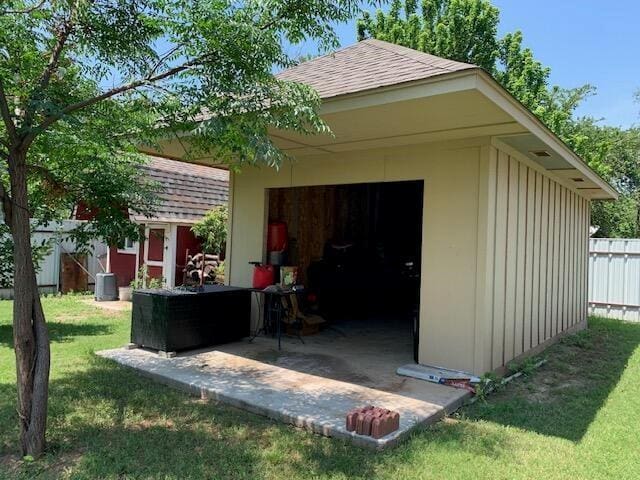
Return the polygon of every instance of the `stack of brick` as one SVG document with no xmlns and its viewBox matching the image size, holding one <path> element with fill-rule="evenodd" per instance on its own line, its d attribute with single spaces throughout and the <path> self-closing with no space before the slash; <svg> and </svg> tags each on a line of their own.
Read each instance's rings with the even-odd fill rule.
<svg viewBox="0 0 640 480">
<path fill-rule="evenodd" d="M 398 412 L 369 405 L 351 411 L 347 414 L 346 421 L 346 430 L 353 431 L 360 435 L 370 436 L 376 439 L 381 438 L 395 431 L 399 428 L 399 421 L 400 417 Z"/>
</svg>

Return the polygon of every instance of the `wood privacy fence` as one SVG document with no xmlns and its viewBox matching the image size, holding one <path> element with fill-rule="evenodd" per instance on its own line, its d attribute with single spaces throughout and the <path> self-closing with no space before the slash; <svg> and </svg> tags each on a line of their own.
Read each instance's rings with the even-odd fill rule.
<svg viewBox="0 0 640 480">
<path fill-rule="evenodd" d="M 590 239 L 589 270 L 589 283 L 588 287 L 589 309 L 590 314 L 636 322 L 640 322 L 640 239 Z"/>
<path fill-rule="evenodd" d="M 32 245 L 40 245 L 44 241 L 50 241 L 51 248 L 48 254 L 40 262 L 37 277 L 38 286 L 41 293 L 50 293 L 93 290 L 95 281 L 95 273 L 105 272 L 107 247 L 104 243 L 94 240 L 91 246 L 91 254 L 77 254 L 75 242 L 66 237 L 65 233 L 75 228 L 79 222 L 75 220 L 67 220 L 60 222 L 53 222 L 45 226 L 40 226 L 32 234 Z M 5 299 L 13 297 L 13 288 L 0 288 L 0 298 Z"/>
</svg>

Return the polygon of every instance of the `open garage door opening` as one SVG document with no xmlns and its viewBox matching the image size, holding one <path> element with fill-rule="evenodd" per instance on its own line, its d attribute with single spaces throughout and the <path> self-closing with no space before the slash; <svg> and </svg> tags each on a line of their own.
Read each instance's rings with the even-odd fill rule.
<svg viewBox="0 0 640 480">
<path fill-rule="evenodd" d="M 394 182 L 278 188 L 268 190 L 268 216 L 270 229 L 287 227 L 287 246 L 283 256 L 267 251 L 270 261 L 298 267 L 298 283 L 305 285 L 305 295 L 301 307 L 306 313 L 321 316 L 325 321 L 319 334 L 303 337 L 310 342 L 321 342 L 325 331 L 330 330 L 334 339 L 326 348 L 347 348 L 369 354 L 378 351 L 393 355 L 399 365 L 417 360 L 418 341 L 422 236 L 423 182 L 419 181 Z M 335 339 L 335 331 L 344 336 Z"/>
</svg>

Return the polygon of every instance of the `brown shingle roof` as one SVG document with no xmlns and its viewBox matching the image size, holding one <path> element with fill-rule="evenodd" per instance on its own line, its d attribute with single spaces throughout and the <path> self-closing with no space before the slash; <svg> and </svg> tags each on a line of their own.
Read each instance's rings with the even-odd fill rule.
<svg viewBox="0 0 640 480">
<path fill-rule="evenodd" d="M 158 195 L 160 199 L 154 220 L 178 223 L 192 223 L 198 220 L 208 211 L 217 205 L 226 205 L 228 200 L 228 184 L 229 172 L 221 169 L 166 159 L 158 157 L 151 157 L 149 163 L 143 167 L 147 179 L 157 182 L 161 188 Z M 133 220 L 142 221 L 148 220 L 141 217 L 133 216 Z"/>
<path fill-rule="evenodd" d="M 367 39 L 333 53 L 304 62 L 277 74 L 280 79 L 304 83 L 314 88 L 323 99 L 424 79 L 458 71 L 480 68 L 474 65 L 450 60 L 414 50 L 409 48 L 374 39 Z"/>
</svg>

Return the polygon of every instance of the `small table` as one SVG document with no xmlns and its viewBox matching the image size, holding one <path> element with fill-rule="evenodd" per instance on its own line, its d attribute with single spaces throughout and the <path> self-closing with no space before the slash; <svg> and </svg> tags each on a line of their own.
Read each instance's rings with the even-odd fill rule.
<svg viewBox="0 0 640 480">
<path fill-rule="evenodd" d="M 264 295 L 267 315 L 267 322 L 272 328 L 273 324 L 272 314 L 275 314 L 276 328 L 276 335 L 278 339 L 278 350 L 281 350 L 282 326 L 281 328 L 283 310 L 282 299 L 291 295 L 295 295 L 300 293 L 304 293 L 304 287 L 279 288 L 275 286 L 269 286 L 264 289 L 254 288 L 247 288 L 248 291 Z M 251 340 L 252 341 L 262 329 L 266 332 L 263 319 L 263 327 L 257 329 Z M 304 343 L 303 339 L 298 334 L 298 338 Z"/>
</svg>

